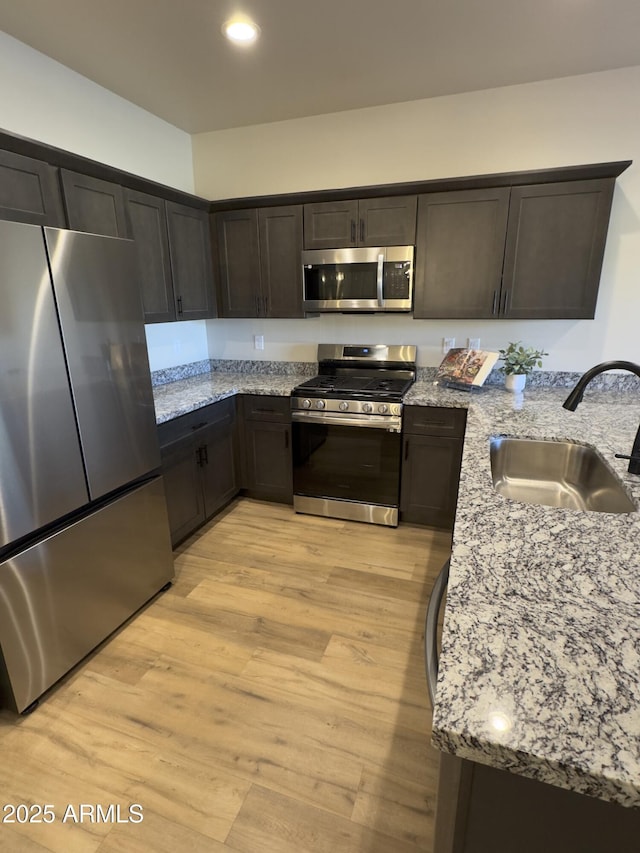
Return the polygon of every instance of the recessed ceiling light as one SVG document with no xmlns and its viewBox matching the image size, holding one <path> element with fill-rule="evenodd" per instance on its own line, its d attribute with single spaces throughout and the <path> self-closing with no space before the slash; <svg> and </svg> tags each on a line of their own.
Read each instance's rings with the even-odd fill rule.
<svg viewBox="0 0 640 853">
<path fill-rule="evenodd" d="M 223 25 L 222 30 L 225 36 L 231 41 L 240 45 L 247 45 L 253 43 L 258 37 L 260 30 L 258 26 L 246 16 L 235 16 Z"/>
</svg>

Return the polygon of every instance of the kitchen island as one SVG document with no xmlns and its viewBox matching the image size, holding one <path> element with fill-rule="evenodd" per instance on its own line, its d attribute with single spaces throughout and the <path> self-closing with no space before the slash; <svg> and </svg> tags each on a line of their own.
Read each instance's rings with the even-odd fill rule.
<svg viewBox="0 0 640 853">
<path fill-rule="evenodd" d="M 626 472 L 627 461 L 615 459 L 614 453 L 629 453 L 640 418 L 639 393 L 588 390 L 580 407 L 573 413 L 561 408 L 568 388 L 538 388 L 515 396 L 497 386 L 469 394 L 418 381 L 404 398 L 408 405 L 467 407 L 468 412 L 433 724 L 433 744 L 443 752 L 624 806 L 640 807 L 640 513 L 620 514 L 585 512 L 525 504 L 502 497 L 493 490 L 488 441 L 495 435 L 574 440 L 595 446 L 623 483 L 636 504 L 640 504 L 640 478 Z M 206 375 L 155 389 L 158 423 L 237 393 L 288 395 L 302 376 L 218 373 Z"/>
</svg>

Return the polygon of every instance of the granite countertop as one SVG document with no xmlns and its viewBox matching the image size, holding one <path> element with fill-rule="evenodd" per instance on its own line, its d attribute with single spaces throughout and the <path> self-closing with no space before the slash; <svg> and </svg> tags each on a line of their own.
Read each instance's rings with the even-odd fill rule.
<svg viewBox="0 0 640 853">
<path fill-rule="evenodd" d="M 640 513 L 613 515 L 523 504 L 497 495 L 491 483 L 489 437 L 502 434 L 536 438 L 571 439 L 594 445 L 618 475 L 635 501 L 640 506 L 640 478 L 626 472 L 627 461 L 614 459 L 614 452 L 629 453 L 640 418 L 640 398 L 636 393 L 586 392 L 584 401 L 573 414 L 561 408 L 567 389 L 537 389 L 515 396 L 497 387 L 471 396 L 426 385 L 411 390 L 412 402 L 437 405 L 469 405 L 433 723 L 433 744 L 443 751 L 624 805 L 640 808 Z"/>
<path fill-rule="evenodd" d="M 163 423 L 230 396 L 244 393 L 283 396 L 288 396 L 295 386 L 308 379 L 308 375 L 261 374 L 255 375 L 244 373 L 220 372 L 210 372 L 158 386 L 153 389 L 157 424 Z"/>
<path fill-rule="evenodd" d="M 640 418 L 640 398 L 637 392 L 586 391 L 583 403 L 572 413 L 561 408 L 568 389 L 538 388 L 516 396 L 497 386 L 469 394 L 436 386 L 431 382 L 417 382 L 405 397 L 405 404 L 468 408 L 468 412 L 433 724 L 433 744 L 440 750 L 624 805 L 640 806 L 640 513 L 615 515 L 528 505 L 499 496 L 492 487 L 489 451 L 489 437 L 502 434 L 535 438 L 572 439 L 596 446 L 640 507 L 640 477 L 626 473 L 626 461 L 614 459 L 614 452 L 629 453 Z M 154 388 L 158 424 L 236 393 L 288 395 L 307 376 L 210 373 Z"/>
</svg>

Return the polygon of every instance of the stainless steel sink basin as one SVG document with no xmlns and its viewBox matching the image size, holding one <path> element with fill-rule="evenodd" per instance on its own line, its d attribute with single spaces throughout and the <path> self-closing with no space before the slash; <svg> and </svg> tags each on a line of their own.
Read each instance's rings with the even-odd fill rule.
<svg viewBox="0 0 640 853">
<path fill-rule="evenodd" d="M 613 513 L 624 513 L 635 512 L 637 508 L 616 476 L 607 465 L 599 453 L 591 446 L 568 441 L 538 440 L 500 436 L 490 439 L 490 456 L 494 489 L 503 496 L 522 502 L 571 509 Z"/>
</svg>

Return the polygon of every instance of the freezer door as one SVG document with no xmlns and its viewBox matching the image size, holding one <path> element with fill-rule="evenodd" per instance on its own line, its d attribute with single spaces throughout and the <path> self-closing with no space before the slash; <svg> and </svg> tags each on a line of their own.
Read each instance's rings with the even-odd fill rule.
<svg viewBox="0 0 640 853">
<path fill-rule="evenodd" d="M 39 543 L 0 564 L 0 704 L 21 712 L 125 621 L 173 577 L 173 563 L 162 477 L 158 477 Z"/>
<path fill-rule="evenodd" d="M 86 503 L 88 496 L 76 424 L 41 227 L 0 220 L 0 291 L 2 295 L 2 307 L 0 311 L 0 549 Z"/>
<path fill-rule="evenodd" d="M 160 462 L 155 416 L 139 286 L 136 276 L 135 248 L 133 242 L 83 233 L 46 228 L 45 233 L 77 416 L 91 499 L 95 499 L 157 468 Z"/>
</svg>

